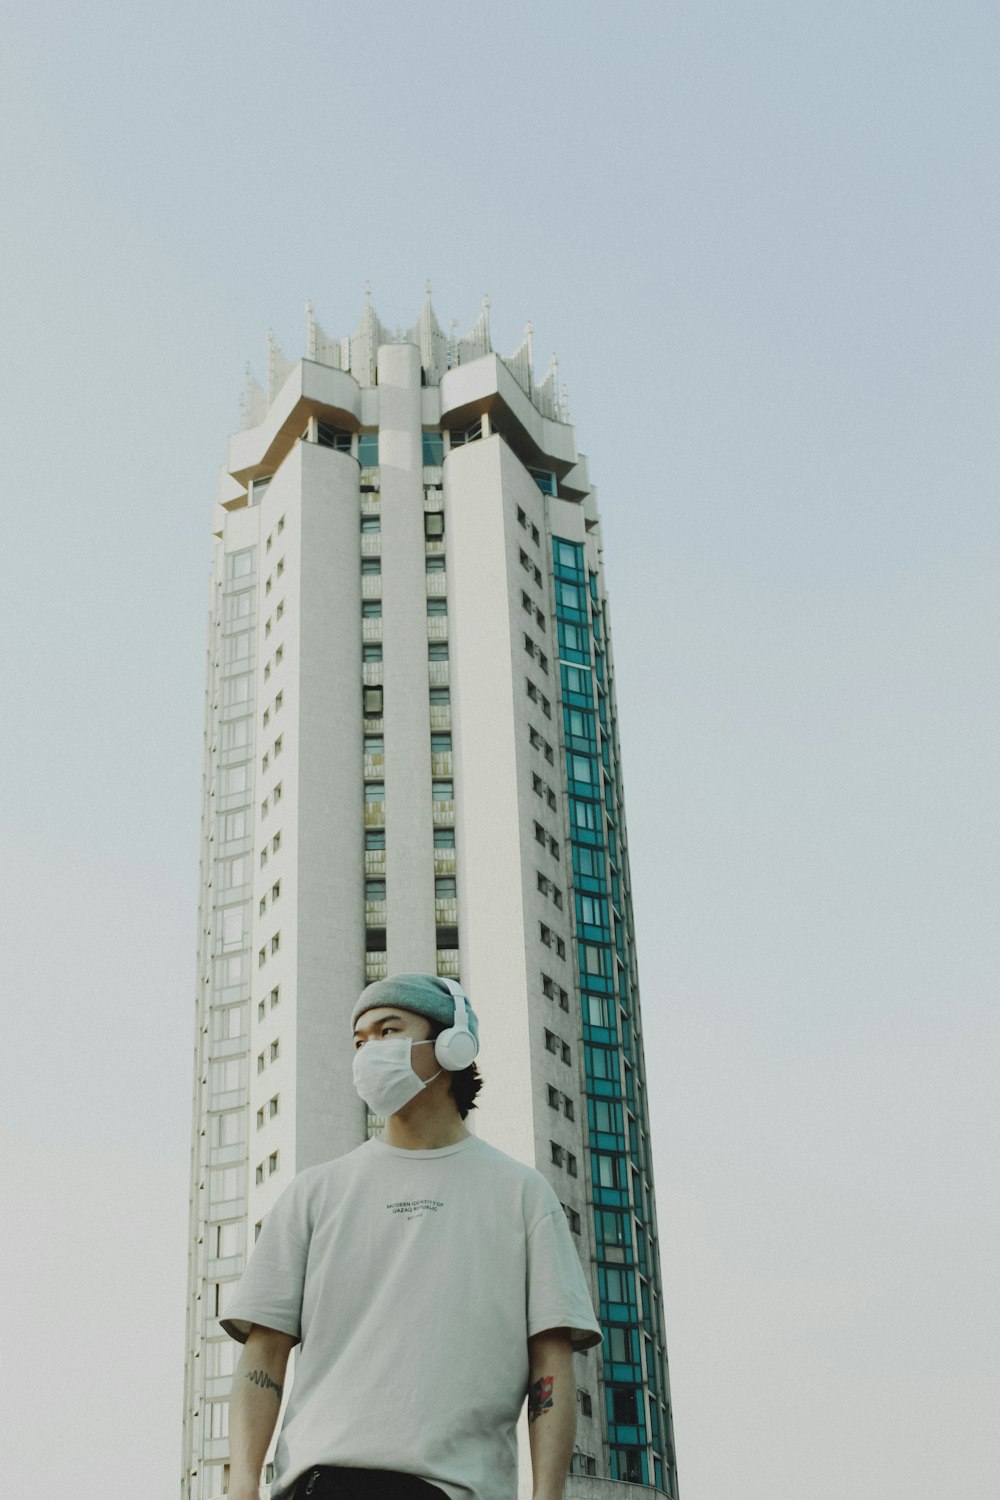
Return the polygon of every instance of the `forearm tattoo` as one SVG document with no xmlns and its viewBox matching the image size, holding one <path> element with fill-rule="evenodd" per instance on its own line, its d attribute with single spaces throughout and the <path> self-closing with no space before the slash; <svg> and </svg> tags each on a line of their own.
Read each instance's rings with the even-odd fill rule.
<svg viewBox="0 0 1000 1500">
<path fill-rule="evenodd" d="M 273 1380 L 264 1370 L 254 1370 L 245 1377 L 251 1382 L 264 1389 L 273 1389 L 279 1402 L 282 1395 L 282 1385 Z"/>
<path fill-rule="evenodd" d="M 533 1422 L 545 1412 L 553 1408 L 553 1392 L 554 1376 L 547 1376 L 539 1379 L 529 1388 L 528 1397 L 528 1416 L 529 1422 Z"/>
</svg>

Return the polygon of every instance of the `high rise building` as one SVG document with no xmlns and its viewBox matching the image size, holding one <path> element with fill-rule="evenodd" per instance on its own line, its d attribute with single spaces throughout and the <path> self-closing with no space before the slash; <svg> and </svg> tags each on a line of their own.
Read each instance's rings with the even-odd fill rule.
<svg viewBox="0 0 1000 1500">
<path fill-rule="evenodd" d="M 228 1393 L 236 1349 L 217 1324 L 270 1206 L 299 1170 L 354 1149 L 377 1126 L 351 1086 L 350 1009 L 367 981 L 407 969 L 460 977 L 481 1018 L 483 1092 L 467 1126 L 501 1150 L 540 1169 L 563 1204 L 605 1333 L 604 1347 L 575 1356 L 579 1424 L 567 1496 L 630 1495 L 611 1479 L 677 1493 L 611 638 L 597 503 L 553 367 L 535 383 L 529 334 L 511 358 L 492 351 L 488 302 L 470 334 L 450 338 L 438 327 L 429 295 L 409 332 L 384 329 L 368 298 L 356 333 L 330 339 L 308 311 L 307 357 L 290 364 L 269 337 L 267 392 L 249 379 L 243 430 L 232 438 L 215 505 L 208 633 L 182 1500 L 212 1500 L 226 1488 Z"/>
</svg>

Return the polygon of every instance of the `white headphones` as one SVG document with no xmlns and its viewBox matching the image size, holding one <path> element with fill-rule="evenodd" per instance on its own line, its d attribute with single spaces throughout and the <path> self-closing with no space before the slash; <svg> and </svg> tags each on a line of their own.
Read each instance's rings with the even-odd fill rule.
<svg viewBox="0 0 1000 1500">
<path fill-rule="evenodd" d="M 440 1033 L 435 1042 L 435 1056 L 440 1067 L 449 1072 L 457 1072 L 467 1067 L 475 1060 L 479 1049 L 477 1040 L 469 1028 L 467 1010 L 467 997 L 458 982 L 444 976 L 437 976 L 441 982 L 447 986 L 455 1001 L 455 1017 L 454 1024 Z"/>
</svg>

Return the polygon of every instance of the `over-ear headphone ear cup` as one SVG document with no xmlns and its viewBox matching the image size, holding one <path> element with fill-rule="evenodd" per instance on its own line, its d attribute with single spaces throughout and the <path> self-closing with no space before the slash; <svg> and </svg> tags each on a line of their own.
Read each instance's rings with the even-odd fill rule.
<svg viewBox="0 0 1000 1500">
<path fill-rule="evenodd" d="M 460 1071 L 471 1064 L 478 1054 L 478 1045 L 475 1038 L 470 1031 L 453 1027 L 441 1033 L 435 1041 L 435 1056 L 440 1066 L 450 1072 Z"/>
</svg>

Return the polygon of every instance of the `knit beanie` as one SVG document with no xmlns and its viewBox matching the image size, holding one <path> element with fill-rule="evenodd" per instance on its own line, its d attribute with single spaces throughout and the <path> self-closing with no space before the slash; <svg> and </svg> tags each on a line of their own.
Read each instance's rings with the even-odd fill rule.
<svg viewBox="0 0 1000 1500">
<path fill-rule="evenodd" d="M 455 998 L 440 977 L 421 973 L 401 973 L 375 981 L 366 987 L 353 1008 L 351 1019 L 352 1030 L 361 1014 L 375 1007 L 393 1007 L 422 1015 L 450 1026 L 455 1022 L 456 1009 Z M 466 1005 L 469 1029 L 478 1042 L 479 1037 L 478 1020 L 466 996 Z"/>
</svg>

